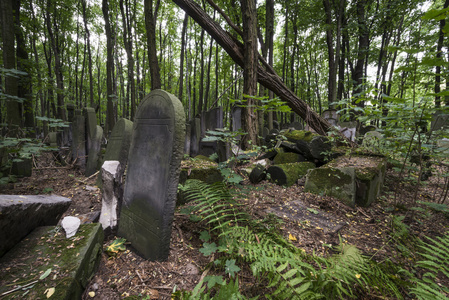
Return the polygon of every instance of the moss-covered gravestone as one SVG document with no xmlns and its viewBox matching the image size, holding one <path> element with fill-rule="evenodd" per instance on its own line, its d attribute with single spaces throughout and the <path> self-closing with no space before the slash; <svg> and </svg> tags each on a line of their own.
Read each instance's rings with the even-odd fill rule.
<svg viewBox="0 0 449 300">
<path fill-rule="evenodd" d="M 122 206 L 119 222 L 118 234 L 130 241 L 133 247 L 148 260 L 164 260 L 168 259 L 171 233 L 180 169 L 180 164 L 182 159 L 185 134 L 185 116 L 181 102 L 173 95 L 161 90 L 155 90 L 145 97 L 138 109 L 133 127 L 132 141 L 129 153 L 128 166 Z"/>
<path fill-rule="evenodd" d="M 307 174 L 308 170 L 315 168 L 315 164 L 311 162 L 297 162 L 295 163 L 288 163 L 271 166 L 267 169 L 267 174 L 269 174 L 271 181 L 279 185 L 284 186 L 291 186 L 297 182 L 300 179 Z"/>
<path fill-rule="evenodd" d="M 75 161 L 77 166 L 83 169 L 85 168 L 86 158 L 86 147 L 85 124 L 85 117 L 82 112 L 82 110 L 77 109 L 74 116 L 73 120 L 72 129 L 72 157 L 73 161 Z"/>
</svg>

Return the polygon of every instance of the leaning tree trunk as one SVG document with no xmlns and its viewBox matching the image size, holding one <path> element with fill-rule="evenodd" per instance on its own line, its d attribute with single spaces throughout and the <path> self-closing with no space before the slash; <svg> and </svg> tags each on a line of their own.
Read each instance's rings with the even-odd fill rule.
<svg viewBox="0 0 449 300">
<path fill-rule="evenodd" d="M 293 111 L 306 121 L 306 123 L 318 133 L 324 135 L 331 129 L 331 125 L 310 108 L 307 103 L 300 99 L 283 83 L 281 78 L 276 74 L 273 68 L 269 66 L 263 58 L 259 57 L 259 61 L 261 61 L 265 67 L 265 69 L 259 64 L 257 67 L 257 74 L 258 82 L 267 88 L 271 90 L 290 106 Z M 218 44 L 224 49 L 237 64 L 242 67 L 244 66 L 243 45 L 224 30 L 222 29 L 220 25 L 212 20 L 197 4 L 190 0 L 173 0 L 173 2 L 183 9 L 190 16 L 215 39 Z"/>
</svg>

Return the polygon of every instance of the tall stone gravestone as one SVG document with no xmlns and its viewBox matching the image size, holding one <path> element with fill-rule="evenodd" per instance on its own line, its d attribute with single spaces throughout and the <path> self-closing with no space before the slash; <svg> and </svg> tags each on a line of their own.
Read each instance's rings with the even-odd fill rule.
<svg viewBox="0 0 449 300">
<path fill-rule="evenodd" d="M 96 113 L 94 108 L 89 107 L 84 109 L 86 120 L 87 146 L 86 151 L 88 156 L 86 166 L 85 175 L 89 176 L 93 174 L 98 170 L 99 166 L 99 158 L 101 147 L 101 142 L 103 135 L 103 129 L 97 125 Z"/>
<path fill-rule="evenodd" d="M 121 212 L 119 222 L 118 234 L 130 241 L 133 247 L 147 259 L 154 260 L 167 260 L 169 253 L 170 240 L 180 172 L 180 163 L 183 156 L 183 150 L 185 134 L 185 116 L 181 102 L 173 95 L 161 90 L 155 90 L 144 98 L 138 109 L 133 127 L 132 141 L 129 153 L 128 166 Z"/>
<path fill-rule="evenodd" d="M 85 122 L 85 118 L 81 110 L 77 109 L 74 115 L 72 127 L 72 158 L 75 162 L 77 166 L 84 170 L 86 162 L 86 145 Z"/>
</svg>

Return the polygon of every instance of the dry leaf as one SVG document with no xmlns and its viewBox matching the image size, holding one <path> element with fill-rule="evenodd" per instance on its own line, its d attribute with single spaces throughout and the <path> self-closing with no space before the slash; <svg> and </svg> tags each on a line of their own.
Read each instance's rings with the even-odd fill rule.
<svg viewBox="0 0 449 300">
<path fill-rule="evenodd" d="M 289 240 L 293 241 L 297 241 L 296 237 L 291 234 L 289 234 Z"/>
<path fill-rule="evenodd" d="M 95 292 L 93 291 L 89 292 L 88 294 L 91 298 L 95 297 Z"/>
<path fill-rule="evenodd" d="M 50 288 L 45 291 L 47 299 L 51 297 L 54 293 L 55 292 L 55 288 L 53 287 L 54 288 Z"/>
</svg>

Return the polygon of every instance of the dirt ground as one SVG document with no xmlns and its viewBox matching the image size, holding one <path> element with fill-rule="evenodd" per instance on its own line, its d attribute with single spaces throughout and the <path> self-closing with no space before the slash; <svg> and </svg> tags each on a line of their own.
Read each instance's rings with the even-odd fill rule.
<svg viewBox="0 0 449 300">
<path fill-rule="evenodd" d="M 388 168 L 384 190 L 378 200 L 368 208 L 351 208 L 330 197 L 314 195 L 303 191 L 303 182 L 284 188 L 265 181 L 257 185 L 251 185 L 247 179 L 244 183 L 244 193 L 241 197 L 247 211 L 256 218 L 266 218 L 269 209 L 291 201 L 301 200 L 311 211 L 318 210 L 330 213 L 343 225 L 338 231 L 326 232 L 323 228 L 306 223 L 283 218 L 279 226 L 286 239 L 308 252 L 326 256 L 333 254 L 333 247 L 340 243 L 340 239 L 356 246 L 365 254 L 379 261 L 387 257 L 393 260 L 399 259 L 392 238 L 392 214 L 405 216 L 404 222 L 409 226 L 412 234 L 420 237 L 424 235 L 431 237 L 439 236 L 449 230 L 449 218 L 440 212 L 431 211 L 415 201 L 438 202 L 444 197 L 445 180 L 440 176 L 435 176 L 449 170 L 440 168 L 434 171 L 434 175 L 419 188 L 411 184 L 404 184 L 399 175 Z M 115 257 L 110 257 L 104 252 L 97 272 L 86 289 L 83 299 L 120 299 L 132 295 L 140 296 L 144 299 L 171 299 L 172 292 L 176 290 L 192 290 L 202 277 L 218 272 L 208 267 L 211 260 L 198 251 L 203 246 L 198 234 L 205 229 L 204 224 L 191 222 L 187 216 L 180 213 L 179 208 L 175 214 L 169 258 L 166 262 L 151 262 L 144 259 L 134 252 L 130 246 L 123 252 L 119 252 Z M 78 216 L 101 209 L 101 191 L 95 186 L 96 176 L 87 178 L 71 165 L 61 167 L 50 153 L 46 153 L 35 159 L 32 177 L 19 180 L 6 186 L 0 186 L 0 194 L 54 194 L 71 198 L 72 203 L 65 215 Z M 239 273 L 239 283 L 249 291 L 254 284 L 252 274 L 245 270 Z M 116 237 L 112 236 L 105 239 L 105 247 Z M 408 208 L 422 206 L 424 211 L 412 210 Z"/>
</svg>

